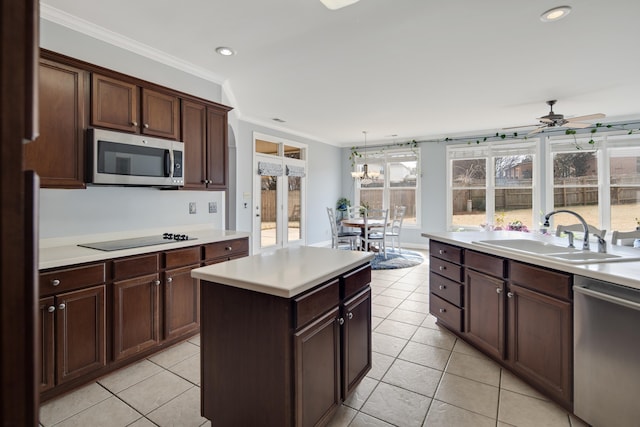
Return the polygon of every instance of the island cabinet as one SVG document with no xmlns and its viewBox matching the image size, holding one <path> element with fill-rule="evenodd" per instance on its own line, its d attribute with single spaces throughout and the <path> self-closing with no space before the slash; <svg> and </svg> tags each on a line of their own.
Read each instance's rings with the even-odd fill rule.
<svg viewBox="0 0 640 427">
<path fill-rule="evenodd" d="M 512 369 L 538 388 L 543 390 L 561 404 L 571 410 L 573 395 L 573 317 L 572 294 L 573 276 L 567 273 L 545 269 L 519 262 L 509 260 L 509 282 L 507 295 L 509 364 Z"/>
<path fill-rule="evenodd" d="M 105 263 L 97 263 L 65 269 L 58 269 L 42 272 L 39 278 L 40 298 L 41 370 L 40 392 L 47 391 L 56 386 L 103 368 L 107 364 L 106 351 L 106 326 Z"/>
<path fill-rule="evenodd" d="M 506 287 L 506 282 L 504 278 L 506 261 L 501 258 L 465 249 L 465 335 L 467 339 L 495 358 L 504 359 L 505 355 L 505 321 L 504 298 Z"/>
<path fill-rule="evenodd" d="M 40 134 L 36 140 L 24 146 L 25 170 L 35 170 L 40 177 L 40 185 L 44 188 L 85 188 L 84 179 L 84 137 L 83 130 L 86 126 L 85 110 L 88 102 L 89 73 L 81 69 L 41 58 L 39 68 L 39 120 Z"/>
<path fill-rule="evenodd" d="M 207 104 L 193 100 L 184 99 L 182 103 L 182 137 L 185 144 L 185 182 L 184 189 L 209 190 L 223 190 L 227 188 L 228 163 L 227 146 L 227 113 L 230 108 L 215 104 Z"/>
<path fill-rule="evenodd" d="M 201 364 L 202 368 L 202 414 L 217 425 L 325 426 L 343 401 L 371 368 L 371 270 L 368 262 L 359 268 L 331 279 L 303 293 L 289 298 L 207 281 L 202 282 Z"/>
<path fill-rule="evenodd" d="M 177 140 L 180 136 L 180 99 L 176 96 L 148 88 L 140 87 L 134 83 L 96 73 L 92 73 L 91 83 L 91 125 L 99 127 L 104 127 L 116 130 L 143 134 Z"/>
<path fill-rule="evenodd" d="M 463 248 L 431 240 L 430 245 L 430 313 L 438 318 L 438 320 L 452 330 L 459 332 L 463 332 L 463 309 L 464 287 Z"/>
</svg>

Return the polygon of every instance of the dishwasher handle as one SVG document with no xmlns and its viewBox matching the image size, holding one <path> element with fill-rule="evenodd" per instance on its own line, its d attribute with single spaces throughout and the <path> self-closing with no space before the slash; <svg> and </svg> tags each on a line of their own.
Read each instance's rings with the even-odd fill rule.
<svg viewBox="0 0 640 427">
<path fill-rule="evenodd" d="M 640 303 L 639 303 L 622 298 L 611 295 L 606 293 L 595 291 L 586 287 L 574 285 L 573 289 L 575 293 L 576 292 L 605 301 L 610 302 L 614 304 L 621 305 L 635 310 L 640 311 Z"/>
</svg>

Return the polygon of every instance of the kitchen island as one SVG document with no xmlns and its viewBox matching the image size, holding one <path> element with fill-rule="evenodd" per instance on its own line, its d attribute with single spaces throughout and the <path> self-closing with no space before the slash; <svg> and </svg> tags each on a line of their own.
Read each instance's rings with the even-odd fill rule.
<svg viewBox="0 0 640 427">
<path fill-rule="evenodd" d="M 447 232 L 423 233 L 429 240 L 430 262 L 430 313 L 438 319 L 438 324 L 445 327 L 567 409 L 573 412 L 575 403 L 576 415 L 588 418 L 577 410 L 578 391 L 574 386 L 574 379 L 582 380 L 591 376 L 589 372 L 577 373 L 574 369 L 583 353 L 574 353 L 574 345 L 589 339 L 591 331 L 582 329 L 574 320 L 574 311 L 578 314 L 577 293 L 583 287 L 578 284 L 593 280 L 633 290 L 640 290 L 640 250 L 628 247 L 610 246 L 605 253 L 598 252 L 597 243 L 591 243 L 589 252 L 568 247 L 567 239 L 543 234 L 511 231 L 487 232 Z M 598 352 L 606 362 L 599 365 L 619 364 L 615 349 L 603 346 L 607 350 Z M 638 378 L 637 363 L 632 365 L 622 377 Z M 609 336 L 617 336 L 624 328 L 607 324 Z M 595 324 L 604 324 L 609 318 L 595 319 Z M 599 384 L 591 382 L 589 388 L 597 389 Z M 632 403 L 624 408 L 629 413 Z M 605 369 L 610 376 L 614 371 Z"/>
<path fill-rule="evenodd" d="M 193 270 L 190 274 L 201 281 L 201 385 L 202 415 L 217 425 L 261 425 L 294 426 L 323 425 L 329 421 L 340 405 L 371 368 L 371 253 L 311 247 L 296 247 L 265 253 Z"/>
</svg>

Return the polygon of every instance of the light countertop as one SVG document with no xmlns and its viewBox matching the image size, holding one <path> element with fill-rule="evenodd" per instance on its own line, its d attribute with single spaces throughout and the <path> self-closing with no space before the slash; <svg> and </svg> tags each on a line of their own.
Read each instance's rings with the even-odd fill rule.
<svg viewBox="0 0 640 427">
<path fill-rule="evenodd" d="M 39 260 L 39 266 L 40 270 L 111 259 L 148 253 L 175 249 L 240 238 L 249 237 L 251 233 L 231 230 L 223 230 L 215 229 L 210 225 L 196 225 L 169 227 L 164 228 L 99 234 L 47 239 L 40 239 Z M 160 236 L 165 232 L 177 232 L 187 234 L 193 240 L 183 241 L 166 241 L 169 243 L 122 250 L 110 251 L 104 251 L 76 246 L 83 243 L 99 242 L 149 236 Z"/>
<path fill-rule="evenodd" d="M 324 282 L 368 262 L 374 257 L 374 253 L 304 246 L 287 248 L 268 253 L 263 253 L 195 269 L 191 273 L 192 277 L 202 280 L 287 298 L 291 298 Z"/>
<path fill-rule="evenodd" d="M 567 246 L 567 239 L 538 233 L 531 233 L 512 231 L 480 231 L 476 232 L 430 232 L 422 233 L 423 237 L 494 255 L 571 273 L 609 282 L 633 288 L 640 289 L 640 261 L 624 261 L 604 262 L 585 264 L 571 264 L 555 260 L 548 257 L 539 256 L 502 248 L 486 246 L 472 243 L 483 240 L 508 239 L 524 239 L 535 240 L 563 246 Z M 607 253 L 624 253 L 637 255 L 640 249 L 613 245 L 607 242 Z M 591 242 L 591 250 L 597 251 L 596 243 Z M 576 239 L 574 243 L 580 248 L 581 239 Z"/>
</svg>

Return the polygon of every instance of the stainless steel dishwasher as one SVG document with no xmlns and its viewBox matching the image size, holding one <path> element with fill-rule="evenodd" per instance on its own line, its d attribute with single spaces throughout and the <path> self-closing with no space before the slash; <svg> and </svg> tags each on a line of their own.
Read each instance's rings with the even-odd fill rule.
<svg viewBox="0 0 640 427">
<path fill-rule="evenodd" d="M 574 293 L 574 411 L 576 415 L 595 427 L 606 426 L 640 426 L 640 290 L 580 276 L 575 276 L 573 289 Z"/>
</svg>

